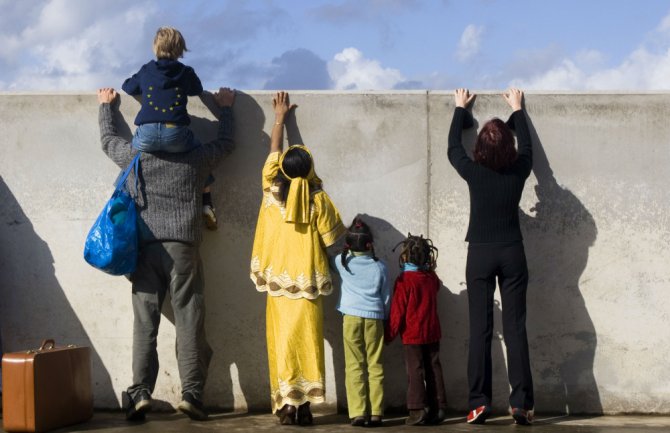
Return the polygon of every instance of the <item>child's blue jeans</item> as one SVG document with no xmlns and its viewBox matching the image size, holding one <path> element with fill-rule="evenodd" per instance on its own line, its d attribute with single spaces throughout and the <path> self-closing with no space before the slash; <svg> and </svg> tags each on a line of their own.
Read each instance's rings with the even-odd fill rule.
<svg viewBox="0 0 670 433">
<path fill-rule="evenodd" d="M 135 148 L 141 151 L 148 152 L 161 152 L 176 153 L 187 152 L 200 145 L 200 144 L 195 138 L 189 127 L 185 125 L 177 125 L 165 123 L 146 123 L 138 126 L 135 132 L 132 143 Z"/>
<path fill-rule="evenodd" d="M 162 152 L 175 153 L 188 152 L 202 144 L 195 138 L 193 133 L 188 126 L 165 123 L 148 123 L 137 126 L 132 142 L 133 147 L 144 152 Z M 206 182 L 205 186 L 211 185 L 214 181 L 214 177 L 210 174 Z"/>
</svg>

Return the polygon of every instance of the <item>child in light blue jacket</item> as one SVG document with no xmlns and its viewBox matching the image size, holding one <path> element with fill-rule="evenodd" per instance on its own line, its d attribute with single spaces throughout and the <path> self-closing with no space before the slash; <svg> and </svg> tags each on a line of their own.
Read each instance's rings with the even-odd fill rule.
<svg viewBox="0 0 670 433">
<path fill-rule="evenodd" d="M 339 302 L 337 308 L 343 315 L 343 332 L 347 397 L 349 416 L 353 426 L 378 426 L 382 425 L 383 407 L 383 367 L 384 321 L 388 318 L 391 294 L 387 279 L 386 265 L 375 256 L 372 234 L 367 224 L 357 216 L 347 231 L 345 243 L 342 253 L 335 257 L 333 266 L 339 274 L 342 282 Z"/>
</svg>

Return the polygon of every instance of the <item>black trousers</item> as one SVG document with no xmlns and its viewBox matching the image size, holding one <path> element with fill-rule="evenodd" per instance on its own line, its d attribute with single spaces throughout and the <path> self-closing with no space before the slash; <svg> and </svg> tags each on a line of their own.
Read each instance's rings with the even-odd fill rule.
<svg viewBox="0 0 670 433">
<path fill-rule="evenodd" d="M 523 242 L 506 243 L 469 244 L 466 271 L 467 290 L 469 303 L 469 324 L 470 334 L 468 363 L 469 405 L 471 410 L 483 405 L 491 406 L 492 396 L 492 374 L 491 345 L 493 330 L 494 293 L 496 286 L 496 278 L 501 291 L 502 307 L 503 335 L 506 347 L 508 370 L 508 377 L 511 388 L 509 403 L 512 408 L 533 409 L 534 405 L 533 387 L 525 322 L 526 318 L 526 295 L 528 279 L 528 272 Z"/>
</svg>

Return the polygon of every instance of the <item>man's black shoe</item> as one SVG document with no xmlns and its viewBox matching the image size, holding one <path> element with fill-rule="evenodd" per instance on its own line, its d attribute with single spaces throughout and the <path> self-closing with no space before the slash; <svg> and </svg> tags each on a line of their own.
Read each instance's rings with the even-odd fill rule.
<svg viewBox="0 0 670 433">
<path fill-rule="evenodd" d="M 188 416 L 192 419 L 202 421 L 208 419 L 208 414 L 204 408 L 204 406 L 202 402 L 194 397 L 190 392 L 186 392 L 182 394 L 182 400 L 178 405 L 177 409 Z"/>
<path fill-rule="evenodd" d="M 152 402 L 151 397 L 148 391 L 142 389 L 133 400 L 128 393 L 124 391 L 122 394 L 122 406 L 126 412 L 126 420 L 131 421 L 144 421 L 147 412 L 151 411 L 152 407 Z"/>
</svg>

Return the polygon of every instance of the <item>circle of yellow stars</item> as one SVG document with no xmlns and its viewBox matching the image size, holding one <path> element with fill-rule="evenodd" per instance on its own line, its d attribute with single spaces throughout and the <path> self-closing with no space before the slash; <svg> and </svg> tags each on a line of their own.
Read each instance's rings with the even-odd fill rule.
<svg viewBox="0 0 670 433">
<path fill-rule="evenodd" d="M 149 93 L 146 94 L 146 98 L 149 99 L 148 104 L 153 107 L 155 111 L 160 111 L 164 113 L 168 111 L 174 111 L 174 108 L 180 105 L 180 101 L 179 101 L 182 97 L 179 87 L 175 87 L 174 89 L 177 100 L 172 103 L 169 107 L 163 108 L 156 105 L 150 99 L 152 95 Z M 154 87 L 149 85 L 149 92 L 153 91 Z"/>
</svg>

